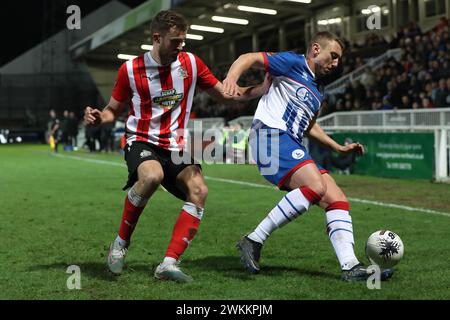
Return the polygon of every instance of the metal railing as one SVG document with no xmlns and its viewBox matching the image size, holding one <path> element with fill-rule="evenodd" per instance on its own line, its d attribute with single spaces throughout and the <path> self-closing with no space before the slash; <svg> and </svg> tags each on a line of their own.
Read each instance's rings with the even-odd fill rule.
<svg viewBox="0 0 450 320">
<path fill-rule="evenodd" d="M 364 111 L 336 112 L 326 116 L 320 117 L 317 121 L 321 127 L 331 130 L 336 129 L 342 130 L 353 129 L 357 129 L 363 131 L 376 129 L 381 130 L 408 130 L 412 131 L 423 130 L 432 130 L 446 127 L 450 128 L 450 108 L 438 108 L 434 109 L 402 110 L 372 111 Z"/>
<path fill-rule="evenodd" d="M 375 58 L 370 59 L 366 64 L 360 67 L 348 74 L 342 77 L 330 84 L 325 87 L 325 93 L 330 94 L 334 94 L 338 93 L 343 90 L 346 84 L 360 79 L 366 70 L 366 69 L 371 68 L 372 70 L 376 70 L 382 67 L 384 63 L 390 58 L 393 57 L 397 60 L 399 60 L 402 53 L 402 49 L 399 48 L 395 49 L 391 49 L 387 51 L 383 54 Z"/>
</svg>

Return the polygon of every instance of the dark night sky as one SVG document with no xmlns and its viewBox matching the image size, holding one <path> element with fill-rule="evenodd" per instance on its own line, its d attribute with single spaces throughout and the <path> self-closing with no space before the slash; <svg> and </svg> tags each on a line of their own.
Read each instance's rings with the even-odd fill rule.
<svg viewBox="0 0 450 320">
<path fill-rule="evenodd" d="M 44 40 L 53 34 L 57 33 L 65 27 L 67 17 L 66 8 L 72 4 L 80 5 L 82 17 L 98 8 L 111 0 L 8 0 L 2 2 L 0 13 L 1 47 L 0 66 L 12 60 L 21 54 Z M 123 4 L 133 8 L 146 1 L 144 0 L 120 0 Z M 44 21 L 44 10 L 46 8 L 48 19 L 52 10 L 55 22 L 52 24 L 50 19 Z"/>
</svg>

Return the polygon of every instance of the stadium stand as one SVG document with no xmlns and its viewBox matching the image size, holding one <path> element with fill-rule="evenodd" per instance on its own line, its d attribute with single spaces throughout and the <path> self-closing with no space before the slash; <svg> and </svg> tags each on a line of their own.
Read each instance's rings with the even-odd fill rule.
<svg viewBox="0 0 450 320">
<path fill-rule="evenodd" d="M 277 11 L 275 18 L 256 13 L 240 12 L 236 4 L 198 0 L 153 0 L 145 1 L 131 9 L 117 1 L 113 1 L 84 18 L 82 30 L 73 33 L 63 30 L 31 50 L 0 68 L 0 128 L 9 130 L 10 136 L 15 130 L 32 129 L 37 126 L 44 130 L 49 109 L 55 109 L 60 117 L 63 110 L 75 111 L 76 117 L 81 118 L 80 111 L 88 104 L 101 107 L 109 98 L 119 66 L 124 62 L 117 57 L 121 52 L 134 56 L 144 53 L 143 44 L 151 44 L 148 26 L 157 11 L 171 8 L 185 15 L 190 23 L 200 25 L 214 25 L 223 27 L 223 33 L 214 33 L 197 30 L 189 30 L 201 37 L 201 41 L 187 39 L 186 49 L 202 58 L 219 79 L 224 79 L 231 63 L 242 53 L 258 51 L 279 51 L 292 50 L 303 54 L 313 33 L 325 30 L 335 32 L 345 41 L 346 50 L 336 74 L 323 82 L 327 89 L 320 116 L 325 120 L 330 115 L 340 119 L 342 112 L 353 112 L 358 120 L 359 112 L 386 112 L 401 110 L 438 110 L 450 107 L 450 47 L 449 30 L 450 2 L 445 0 L 418 1 L 414 0 L 337 1 L 315 0 L 308 4 L 271 0 L 255 2 L 247 0 L 248 4 L 263 6 Z M 238 124 L 248 128 L 258 101 L 225 106 L 212 100 L 198 91 L 190 117 L 202 122 L 204 128 L 225 128 Z M 235 15 L 249 20 L 248 26 L 211 22 L 211 17 L 218 13 Z M 262 80 L 263 72 L 251 70 L 240 79 L 240 85 L 252 85 Z M 78 133 L 78 147 L 93 136 L 97 146 L 102 135 L 80 127 Z M 380 19 L 378 26 L 368 31 L 368 18 L 376 16 Z M 119 136 L 123 129 L 116 125 L 113 135 Z M 419 119 L 423 113 L 410 113 L 412 118 Z M 122 124 L 126 117 L 125 113 L 119 119 Z M 402 116 L 396 116 L 400 126 Z M 64 101 L 72 101 L 69 107 Z M 52 48 L 54 41 L 58 45 Z"/>
<path fill-rule="evenodd" d="M 402 30 L 398 32 L 397 38 L 391 42 L 398 45 L 402 52 L 399 60 L 391 57 L 375 70 L 366 68 L 360 79 L 352 82 L 348 81 L 345 86 L 343 92 L 330 96 L 327 106 L 323 111 L 322 115 L 328 114 L 338 111 L 408 109 L 435 108 L 450 107 L 450 48 L 448 19 L 443 18 L 436 26 L 427 32 L 423 33 L 418 29 L 410 29 L 414 32 Z"/>
</svg>

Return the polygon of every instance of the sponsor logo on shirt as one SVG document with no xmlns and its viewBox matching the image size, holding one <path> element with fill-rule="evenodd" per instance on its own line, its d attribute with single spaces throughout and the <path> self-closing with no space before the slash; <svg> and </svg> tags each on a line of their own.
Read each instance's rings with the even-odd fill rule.
<svg viewBox="0 0 450 320">
<path fill-rule="evenodd" d="M 161 96 L 153 98 L 153 103 L 158 105 L 162 108 L 168 108 L 170 109 L 179 105 L 185 95 L 182 93 L 177 93 L 175 89 L 171 89 L 169 90 L 163 90 L 162 89 Z"/>
<path fill-rule="evenodd" d="M 308 91 L 305 87 L 300 87 L 296 92 L 296 96 L 299 100 L 304 101 L 306 101 L 310 99 L 310 93 Z"/>
</svg>

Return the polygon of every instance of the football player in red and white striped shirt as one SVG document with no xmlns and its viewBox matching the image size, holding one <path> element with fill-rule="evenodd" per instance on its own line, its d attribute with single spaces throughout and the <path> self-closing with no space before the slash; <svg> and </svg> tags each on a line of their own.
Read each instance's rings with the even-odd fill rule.
<svg viewBox="0 0 450 320">
<path fill-rule="evenodd" d="M 195 91 L 197 85 L 215 99 L 221 101 L 248 100 L 259 97 L 267 91 L 270 84 L 268 78 L 259 86 L 239 89 L 238 94 L 232 96 L 224 93 L 222 83 L 215 78 L 201 59 L 194 54 L 182 51 L 186 37 L 187 23 L 183 16 L 171 11 L 161 11 L 152 19 L 151 27 L 153 50 L 125 63 L 119 69 L 117 79 L 109 103 L 102 111 L 89 107 L 85 108 L 85 123 L 96 125 L 114 121 L 130 104 L 130 108 L 126 124 L 126 134 L 125 159 L 127 163 L 129 175 L 127 184 L 124 189 L 130 188 L 125 199 L 124 211 L 118 237 L 111 245 L 108 260 L 108 266 L 111 272 L 118 275 L 122 272 L 125 258 L 133 231 L 147 202 L 161 183 L 171 193 L 185 202 L 174 227 L 172 237 L 163 261 L 157 268 L 154 275 L 158 279 L 189 282 L 193 279 L 179 269 L 177 262 L 196 234 L 203 212 L 208 190 L 202 174 L 200 165 L 193 161 L 189 163 L 175 164 L 171 159 L 172 153 L 183 152 L 184 143 L 183 130 L 187 125 Z"/>
</svg>

